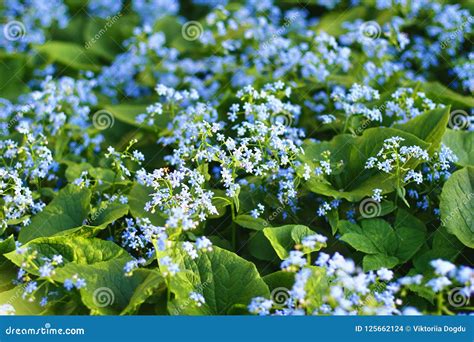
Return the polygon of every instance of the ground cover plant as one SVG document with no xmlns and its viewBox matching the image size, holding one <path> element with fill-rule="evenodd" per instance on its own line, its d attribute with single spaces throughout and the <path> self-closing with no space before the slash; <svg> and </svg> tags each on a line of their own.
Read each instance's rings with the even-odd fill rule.
<svg viewBox="0 0 474 342">
<path fill-rule="evenodd" d="M 241 0 L 152 0 L 97 0 L 4 0 L 1 5 L 0 56 L 0 314 L 99 315 L 363 315 L 468 314 L 472 311 L 474 227 L 474 102 L 473 1 L 396 0 Z"/>
</svg>

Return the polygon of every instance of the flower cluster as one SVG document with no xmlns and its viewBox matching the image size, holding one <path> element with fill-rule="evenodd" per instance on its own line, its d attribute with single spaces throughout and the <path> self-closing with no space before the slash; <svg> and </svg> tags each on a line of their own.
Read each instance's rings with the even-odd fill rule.
<svg viewBox="0 0 474 342">
<path fill-rule="evenodd" d="M 34 190 L 39 187 L 42 180 L 50 180 L 54 178 L 54 171 L 56 164 L 53 160 L 51 151 L 48 148 L 44 140 L 35 139 L 30 133 L 24 136 L 22 144 L 12 140 L 6 140 L 0 141 L 0 151 L 3 157 L 0 167 L 0 198 L 3 202 L 1 211 L 0 232 L 10 225 L 28 225 L 30 221 L 29 215 L 33 215 L 42 210 L 45 204 L 42 201 L 34 198 Z"/>
<path fill-rule="evenodd" d="M 362 115 L 371 121 L 382 121 L 382 114 L 378 108 L 370 109 L 362 102 L 371 102 L 379 99 L 380 96 L 378 91 L 370 87 L 357 84 L 354 84 L 347 93 L 342 88 L 337 88 L 332 92 L 331 97 L 335 103 L 335 108 L 343 111 L 348 116 L 358 114 Z"/>
<path fill-rule="evenodd" d="M 166 215 L 166 227 L 187 230 L 193 229 L 210 214 L 217 214 L 217 210 L 212 203 L 213 192 L 205 189 L 204 186 L 205 177 L 197 170 L 182 167 L 178 169 L 171 171 L 167 168 L 154 170 L 153 173 L 146 173 L 144 169 L 137 172 L 137 181 L 142 184 L 152 188 L 155 192 L 151 195 L 152 199 L 145 205 L 145 210 L 155 213 L 157 207 L 160 212 Z"/>
<path fill-rule="evenodd" d="M 427 280 L 421 275 L 412 275 L 394 279 L 394 272 L 383 267 L 375 272 L 363 272 L 352 260 L 344 258 L 341 254 L 336 253 L 332 256 L 325 253 L 320 253 L 313 267 L 300 251 L 292 251 L 287 259 L 282 262 L 281 267 L 285 272 L 294 272 L 295 276 L 294 285 L 288 291 L 288 295 L 284 303 L 277 303 L 274 298 L 268 299 L 261 297 L 254 298 L 248 307 L 250 313 L 261 315 L 352 315 L 356 314 L 369 315 L 421 315 L 420 311 L 413 307 L 405 305 L 403 299 L 409 289 L 420 287 L 432 288 L 433 292 L 451 296 L 451 291 L 459 291 L 459 295 L 468 298 L 474 293 L 474 270 L 466 266 L 457 267 L 452 263 L 440 259 L 430 262 L 437 277 Z M 450 314 L 449 308 L 444 305 L 444 296 L 438 297 L 437 309 Z M 315 291 L 321 291 L 316 298 Z"/>
<path fill-rule="evenodd" d="M 472 177 L 472 155 L 468 152 L 472 133 L 473 55 L 468 46 L 472 36 L 472 16 L 464 7 L 431 0 L 410 1 L 390 0 L 320 0 L 294 6 L 271 0 L 197 0 L 182 2 L 173 0 L 89 1 L 81 9 L 70 1 L 6 0 L 0 10 L 5 20 L 0 27 L 0 70 L 6 74 L 0 106 L 0 258 L 6 275 L 12 275 L 0 290 L 21 289 L 19 300 L 34 302 L 51 314 L 64 302 L 76 313 L 110 314 L 189 313 L 221 313 L 241 309 L 241 285 L 233 281 L 236 274 L 248 285 L 249 312 L 262 315 L 447 314 L 469 311 L 469 305 L 459 308 L 451 302 L 456 288 L 464 299 L 473 295 L 473 269 L 465 266 L 467 251 L 473 246 L 467 218 L 471 196 L 460 184 Z M 121 299 L 106 307 L 91 299 L 107 279 L 116 279 Z M 22 305 L 0 302 L 0 314 L 21 314 Z M 118 26 L 99 25 L 119 11 Z M 81 45 L 98 28 L 94 44 Z M 66 252 L 86 243 L 85 253 Z M 229 295 L 216 291 L 211 299 L 208 294 L 225 285 Z M 284 302 L 274 293 L 285 287 Z M 332 255 L 316 252 L 329 245 Z M 104 113 L 113 125 L 103 125 Z M 416 296 L 416 309 L 407 304 Z M 223 278 L 221 268 L 232 276 Z"/>
<path fill-rule="evenodd" d="M 404 146 L 401 144 L 405 139 L 398 137 L 393 137 L 385 140 L 382 149 L 377 153 L 376 157 L 370 157 L 366 163 L 366 169 L 370 169 L 375 168 L 386 173 L 392 174 L 405 184 L 412 182 L 419 184 L 423 182 L 423 176 L 421 172 L 412 168 L 413 161 L 424 162 L 428 161 L 430 158 L 427 151 L 415 145 L 411 146 Z"/>
<path fill-rule="evenodd" d="M 66 134 L 65 140 L 69 142 L 72 153 L 79 155 L 89 148 L 97 151 L 104 138 L 95 131 L 88 133 L 85 129 L 93 126 L 89 117 L 92 106 L 97 105 L 97 98 L 93 91 L 96 81 L 87 79 L 77 80 L 67 77 L 63 77 L 54 81 L 51 76 L 47 76 L 39 85 L 39 89 L 19 98 L 18 104 L 13 104 L 5 99 L 0 99 L 1 106 L 0 111 L 0 127 L 3 134 L 7 135 L 15 130 L 23 134 L 32 134 L 36 139 L 40 136 L 59 136 L 61 132 Z"/>
<path fill-rule="evenodd" d="M 29 0 L 25 1 L 15 0 L 6 0 L 0 13 L 4 19 L 5 24 L 0 25 L 0 30 L 3 34 L 0 37 L 0 48 L 4 49 L 9 52 L 25 51 L 33 44 L 42 44 L 46 41 L 45 30 L 54 25 L 64 28 L 68 25 L 69 19 L 67 7 L 62 0 L 54 0 L 45 2 L 41 0 Z"/>
<path fill-rule="evenodd" d="M 424 92 L 418 92 L 411 88 L 398 88 L 391 96 L 391 100 L 385 103 L 385 114 L 389 117 L 393 117 L 395 122 L 396 121 L 403 123 L 417 116 L 426 111 L 445 106 L 435 104 L 431 99 L 427 98 Z"/>
</svg>

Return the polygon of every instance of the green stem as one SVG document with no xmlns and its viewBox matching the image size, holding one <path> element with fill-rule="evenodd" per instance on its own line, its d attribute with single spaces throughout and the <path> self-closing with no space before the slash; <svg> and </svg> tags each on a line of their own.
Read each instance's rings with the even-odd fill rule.
<svg viewBox="0 0 474 342">
<path fill-rule="evenodd" d="M 167 275 L 166 279 L 167 287 L 167 302 L 169 303 L 171 299 L 170 280 L 171 282 L 170 275 Z"/>
<path fill-rule="evenodd" d="M 437 296 L 437 313 L 438 315 L 442 315 L 443 311 L 443 293 L 441 292 L 439 292 Z"/>
<path fill-rule="evenodd" d="M 235 221 L 235 216 L 234 203 L 232 203 L 231 206 L 231 210 L 232 220 L 231 227 L 232 243 L 232 247 L 234 251 L 236 251 L 237 243 L 237 231 Z"/>
</svg>

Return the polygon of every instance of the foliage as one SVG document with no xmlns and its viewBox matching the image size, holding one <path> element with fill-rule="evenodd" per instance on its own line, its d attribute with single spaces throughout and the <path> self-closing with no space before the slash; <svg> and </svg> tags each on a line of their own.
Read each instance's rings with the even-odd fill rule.
<svg viewBox="0 0 474 342">
<path fill-rule="evenodd" d="M 472 310 L 474 227 L 473 90 L 472 3 L 465 2 L 367 0 L 263 1 L 203 0 L 115 1 L 9 0 L 1 3 L 0 70 L 0 314 L 147 315 L 219 315 L 464 314 Z"/>
</svg>

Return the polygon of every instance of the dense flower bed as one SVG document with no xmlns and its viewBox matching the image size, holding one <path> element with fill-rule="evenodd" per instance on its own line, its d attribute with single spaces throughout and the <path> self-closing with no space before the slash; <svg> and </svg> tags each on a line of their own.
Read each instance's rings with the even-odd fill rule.
<svg viewBox="0 0 474 342">
<path fill-rule="evenodd" d="M 105 314 L 214 315 L 239 314 L 278 315 L 355 315 L 469 314 L 472 310 L 474 227 L 474 102 L 473 5 L 471 1 L 397 0 L 212 1 L 134 0 L 129 1 L 7 0 L 0 6 L 2 17 L 0 41 L 0 203 L 0 314 Z"/>
</svg>

